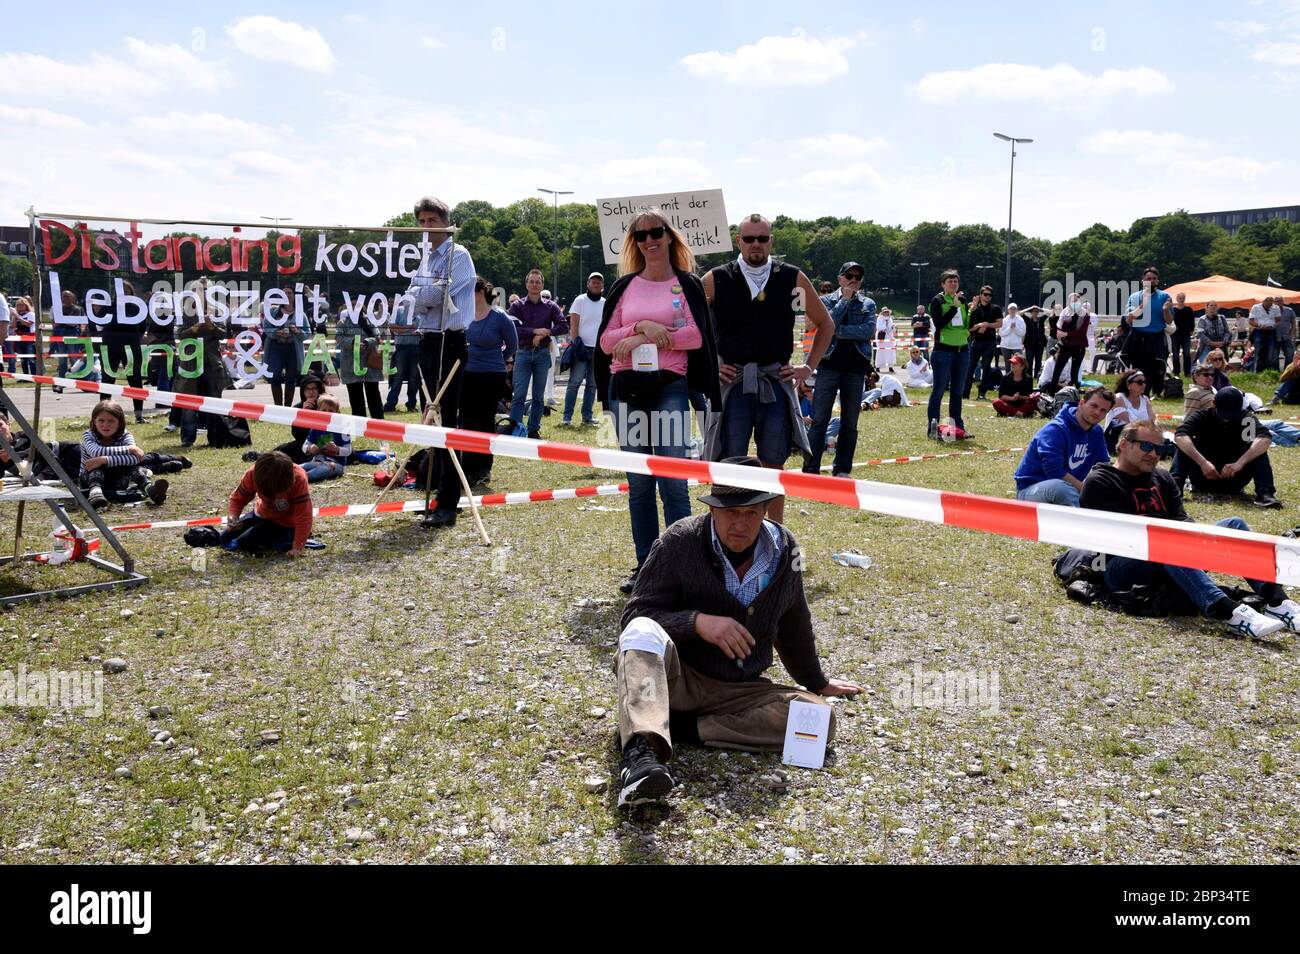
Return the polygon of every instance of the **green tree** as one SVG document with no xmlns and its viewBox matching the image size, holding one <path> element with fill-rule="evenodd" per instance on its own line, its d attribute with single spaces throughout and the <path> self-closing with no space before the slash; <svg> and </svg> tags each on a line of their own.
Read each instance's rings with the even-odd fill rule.
<svg viewBox="0 0 1300 954">
<path fill-rule="evenodd" d="M 1239 236 L 1221 235 L 1213 241 L 1210 252 L 1203 258 L 1203 269 L 1207 275 L 1223 275 L 1243 281 L 1263 284 L 1270 273 L 1276 278 L 1281 271 L 1281 257 L 1277 249 L 1264 248 L 1248 243 Z"/>
<path fill-rule="evenodd" d="M 518 226 L 505 247 L 505 265 L 507 274 L 497 283 L 503 286 L 514 288 L 522 287 L 527 273 L 534 268 L 540 269 L 548 276 L 552 259 L 533 229 L 527 226 Z"/>
<path fill-rule="evenodd" d="M 1218 226 L 1193 219 L 1184 209 L 1155 219 L 1134 224 L 1131 235 L 1134 250 L 1142 261 L 1140 268 L 1150 265 L 1158 267 L 1163 284 L 1175 284 L 1204 277 L 1204 260 L 1216 238 L 1226 234 Z M 1135 273 L 1133 279 L 1140 278 Z"/>
</svg>

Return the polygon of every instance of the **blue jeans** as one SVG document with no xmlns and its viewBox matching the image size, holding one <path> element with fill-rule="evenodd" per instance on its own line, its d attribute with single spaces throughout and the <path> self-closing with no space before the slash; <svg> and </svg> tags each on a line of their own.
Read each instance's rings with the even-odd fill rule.
<svg viewBox="0 0 1300 954">
<path fill-rule="evenodd" d="M 1105 582 L 1111 590 L 1127 589 L 1135 585 L 1160 583 L 1165 576 L 1171 580 L 1196 604 L 1203 614 L 1215 603 L 1225 598 L 1225 594 L 1203 570 L 1142 561 L 1126 557 L 1106 556 Z M 1246 583 L 1260 596 L 1270 598 L 1277 594 L 1279 587 L 1274 583 L 1247 579 Z M 1249 530 L 1247 523 L 1239 517 L 1229 517 L 1217 522 L 1217 526 L 1240 530 Z"/>
<path fill-rule="evenodd" d="M 687 382 L 682 378 L 663 387 L 658 403 L 650 413 L 644 412 L 623 402 L 611 399 L 609 406 L 617 429 L 621 450 L 675 458 L 686 458 L 691 432 L 691 415 Z M 637 566 L 641 566 L 659 535 L 659 526 L 655 495 L 656 485 L 663 505 L 665 527 L 690 515 L 691 507 L 686 480 L 629 473 L 629 509 Z"/>
<path fill-rule="evenodd" d="M 583 394 L 582 415 L 582 423 L 592 423 L 596 391 L 594 360 L 589 359 L 585 361 L 575 361 L 571 364 L 565 397 L 563 420 L 566 424 L 571 422 L 577 399 L 578 388 L 585 385 Z"/>
<path fill-rule="evenodd" d="M 721 446 L 722 458 L 748 455 L 752 434 L 756 448 L 756 455 L 763 464 L 770 467 L 783 467 L 792 450 L 792 441 L 790 413 L 785 392 L 777 390 L 774 402 L 763 404 L 758 394 L 744 394 L 738 383 L 727 395 L 723 409 Z"/>
<path fill-rule="evenodd" d="M 409 412 L 415 410 L 421 380 L 419 366 L 420 349 L 418 340 L 413 344 L 400 344 L 393 349 L 393 375 L 390 381 L 390 386 L 385 402 L 384 411 L 395 411 L 403 381 L 407 383 L 407 400 L 406 407 Z"/>
<path fill-rule="evenodd" d="M 1272 400 L 1274 404 L 1281 403 L 1300 403 L 1300 393 L 1297 392 L 1297 384 L 1300 379 L 1293 378 L 1289 380 L 1281 382 L 1276 390 Z"/>
<path fill-rule="evenodd" d="M 1270 369 L 1276 370 L 1277 365 L 1275 345 L 1276 337 L 1273 329 L 1261 328 L 1251 333 L 1255 351 L 1252 371 L 1259 372 Z"/>
<path fill-rule="evenodd" d="M 317 457 L 301 465 L 309 482 L 318 482 L 343 476 L 344 468 L 343 463 L 327 457 Z"/>
<path fill-rule="evenodd" d="M 292 549 L 295 533 L 294 528 L 280 525 L 250 513 L 243 517 L 238 527 L 222 531 L 220 535 L 221 546 L 227 550 L 260 553 L 272 550 L 279 552 L 286 552 Z"/>
<path fill-rule="evenodd" d="M 197 431 L 201 417 L 203 425 L 206 429 L 209 416 L 208 412 L 201 412 L 183 408 L 180 425 L 181 443 L 184 445 L 193 444 L 197 436 Z"/>
<path fill-rule="evenodd" d="M 285 394 L 290 396 L 297 387 L 300 375 L 304 352 L 302 343 L 296 340 L 286 342 L 274 338 L 272 332 L 267 336 L 264 346 L 264 357 L 272 384 L 279 384 L 285 389 Z"/>
<path fill-rule="evenodd" d="M 510 416 L 512 421 L 519 423 L 523 421 L 524 405 L 531 384 L 531 401 L 529 406 L 527 430 L 531 434 L 539 431 L 544 409 L 545 388 L 547 377 L 551 364 L 551 354 L 546 346 L 528 349 L 520 348 L 516 352 L 513 376 L 514 389 Z"/>
<path fill-rule="evenodd" d="M 1017 499 L 1024 501 L 1053 504 L 1074 507 L 1080 507 L 1080 493 L 1078 489 L 1063 479 L 1048 479 L 1017 491 Z"/>
<path fill-rule="evenodd" d="M 1171 342 L 1172 346 L 1173 369 L 1174 375 L 1190 375 L 1192 370 L 1191 353 L 1191 334 L 1176 334 L 1172 336 Z"/>
<path fill-rule="evenodd" d="M 834 474 L 851 472 L 856 447 L 858 419 L 861 407 L 865 376 L 859 373 L 846 372 L 823 367 L 818 372 L 814 389 L 812 417 L 813 421 L 809 434 L 811 458 L 804 470 L 810 473 L 819 472 L 826 445 L 828 427 L 833 413 L 835 398 L 839 397 L 841 405 L 840 429 L 832 469 Z"/>
<path fill-rule="evenodd" d="M 1276 337 L 1276 347 L 1281 357 L 1281 364 L 1283 369 L 1292 362 L 1295 352 L 1295 342 L 1293 338 L 1288 338 Z"/>
<path fill-rule="evenodd" d="M 962 413 L 962 397 L 966 389 L 972 353 L 968 350 L 935 349 L 931 356 L 931 364 L 934 374 L 934 381 L 928 405 L 928 421 L 938 421 L 944 392 L 950 390 L 949 414 L 956 426 L 965 429 Z"/>
</svg>

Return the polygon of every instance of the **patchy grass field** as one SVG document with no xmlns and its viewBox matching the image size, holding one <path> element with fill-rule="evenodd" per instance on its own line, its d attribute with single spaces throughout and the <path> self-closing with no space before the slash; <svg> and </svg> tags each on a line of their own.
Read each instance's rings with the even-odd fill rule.
<svg viewBox="0 0 1300 954">
<path fill-rule="evenodd" d="M 124 657 L 129 668 L 106 677 L 102 718 L 46 709 L 0 708 L 0 862 L 116 862 L 565 861 L 1288 862 L 1300 851 L 1300 686 L 1295 636 L 1259 642 L 1227 638 L 1199 619 L 1143 620 L 1068 603 L 1050 570 L 1057 548 L 790 500 L 786 517 L 810 559 L 806 581 L 827 671 L 870 687 L 860 700 L 837 704 L 841 730 L 827 771 L 783 770 L 778 757 L 686 749 L 677 763 L 684 782 L 669 807 L 621 816 L 612 790 L 589 791 L 615 768 L 612 655 L 622 601 L 615 587 L 633 564 L 625 498 L 600 498 L 484 510 L 494 548 L 480 547 L 467 516 L 452 531 L 426 533 L 412 516 L 319 520 L 316 533 L 329 547 L 295 562 L 210 553 L 207 572 L 195 572 L 178 530 L 122 535 L 150 582 L 143 589 L 15 608 L 0 616 L 0 670 L 97 670 L 99 658 Z M 859 469 L 869 479 L 1009 496 L 1015 456 L 998 455 Z M 244 467 L 237 451 L 199 450 L 154 520 L 219 512 Z M 1240 512 L 1258 530 L 1277 533 L 1297 524 L 1300 482 L 1293 448 L 1272 451 L 1284 511 L 1256 511 L 1247 499 L 1189 504 L 1203 522 Z M 929 452 L 921 408 L 864 414 L 858 459 Z M 996 678 L 996 705 L 913 706 L 917 671 Z M 620 479 L 608 473 L 499 458 L 493 490 L 565 487 Z M 1041 421 L 997 420 L 985 405 L 967 415 L 982 447 L 1023 446 Z M 351 476 L 315 488 L 317 504 L 374 500 L 371 482 Z M 32 581 L 49 586 L 86 571 L 29 567 L 0 576 L 5 593 Z M 134 432 L 146 449 L 177 450 L 157 418 Z M 830 554 L 850 546 L 873 556 L 867 570 L 837 567 Z M 563 430 L 546 417 L 546 438 L 594 441 L 595 429 Z M 255 447 L 269 449 L 287 429 L 256 424 Z M 60 421 L 59 438 L 76 438 L 85 422 Z M 4 510 L 0 537 L 12 543 L 13 508 Z M 109 523 L 150 518 L 115 507 Z M 28 533 L 49 531 L 41 514 Z"/>
</svg>

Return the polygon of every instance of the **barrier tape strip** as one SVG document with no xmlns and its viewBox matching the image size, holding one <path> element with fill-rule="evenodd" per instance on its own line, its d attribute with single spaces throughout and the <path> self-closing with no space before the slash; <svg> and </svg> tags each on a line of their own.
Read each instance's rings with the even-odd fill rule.
<svg viewBox="0 0 1300 954">
<path fill-rule="evenodd" d="M 1275 537 L 1259 533 L 1002 498 L 775 469 L 658 456 L 420 424 L 414 424 L 132 387 L 5 372 L 4 377 L 80 389 L 127 399 L 143 399 L 170 406 L 273 423 L 344 432 L 354 436 L 477 453 L 736 486 L 822 502 L 858 510 L 966 528 L 989 533 L 1286 584 L 1300 584 L 1300 539 Z"/>
</svg>

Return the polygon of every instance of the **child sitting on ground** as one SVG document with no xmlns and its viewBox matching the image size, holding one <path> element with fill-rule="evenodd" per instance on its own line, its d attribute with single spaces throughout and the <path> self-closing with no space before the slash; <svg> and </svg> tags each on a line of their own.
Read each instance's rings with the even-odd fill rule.
<svg viewBox="0 0 1300 954">
<path fill-rule="evenodd" d="M 307 374 L 300 380 L 300 401 L 293 405 L 294 409 L 316 410 L 319 398 L 329 396 L 322 379 L 313 374 Z M 275 447 L 274 450 L 284 453 L 296 464 L 303 465 L 311 459 L 310 455 L 303 452 L 303 444 L 309 432 L 309 428 L 291 425 L 292 439 Z M 261 452 L 247 451 L 242 455 L 242 459 L 251 463 L 265 455 Z"/>
<path fill-rule="evenodd" d="M 91 412 L 91 426 L 83 434 L 81 446 L 80 482 L 88 489 L 87 500 L 95 510 L 103 509 L 110 502 L 135 502 L 146 499 L 158 506 L 165 501 L 169 483 L 165 478 L 154 479 L 154 473 L 173 473 L 193 466 L 189 458 L 155 453 L 147 453 L 135 444 L 133 436 L 127 429 L 124 411 L 115 401 L 105 400 L 98 403 Z"/>
<path fill-rule="evenodd" d="M 309 430 L 301 446 L 302 452 L 310 458 L 302 467 L 309 482 L 317 482 L 342 476 L 349 456 L 352 452 L 351 437 L 345 434 L 313 428 Z M 324 413 L 339 413 L 340 408 L 337 400 L 328 395 L 317 399 L 316 409 Z"/>
<path fill-rule="evenodd" d="M 260 553 L 270 550 L 301 556 L 308 544 L 313 520 L 313 508 L 306 472 L 282 453 L 274 451 L 262 456 L 244 475 L 228 502 L 229 527 L 220 534 L 220 545 L 227 550 Z M 256 498 L 254 514 L 242 518 L 243 509 Z"/>
</svg>

